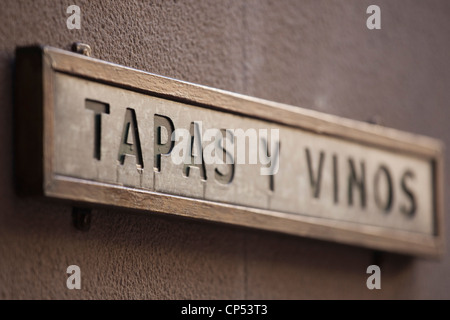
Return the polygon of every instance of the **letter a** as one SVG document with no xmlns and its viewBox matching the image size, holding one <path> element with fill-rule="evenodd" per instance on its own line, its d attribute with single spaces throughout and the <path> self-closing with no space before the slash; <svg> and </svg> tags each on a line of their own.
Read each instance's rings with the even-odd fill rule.
<svg viewBox="0 0 450 320">
<path fill-rule="evenodd" d="M 66 12 L 67 14 L 71 14 L 73 15 L 69 16 L 66 22 L 67 27 L 69 30 L 76 29 L 81 29 L 80 9 L 80 7 L 76 5 L 71 5 L 67 8 Z"/>
<path fill-rule="evenodd" d="M 368 14 L 372 14 L 372 15 L 368 17 L 366 24 L 367 28 L 371 30 L 376 29 L 381 29 L 381 10 L 379 6 L 375 5 L 371 5 L 367 8 L 366 13 Z"/>
<path fill-rule="evenodd" d="M 121 142 L 119 150 L 118 159 L 121 165 L 123 165 L 125 161 L 126 155 L 133 156 L 136 158 L 136 162 L 137 168 L 142 169 L 144 168 L 143 158 L 142 153 L 139 135 L 136 113 L 134 109 L 128 108 L 127 107 L 125 115 L 122 135 Z"/>
<path fill-rule="evenodd" d="M 366 282 L 367 288 L 371 290 L 374 289 L 381 289 L 381 281 L 380 276 L 381 278 L 381 272 L 379 266 L 375 265 L 370 265 L 367 269 L 366 273 L 369 274 L 373 273 L 371 274 L 373 275 L 369 276 Z"/>
<path fill-rule="evenodd" d="M 70 265 L 67 269 L 67 274 L 71 274 L 68 278 L 66 282 L 67 288 L 72 290 L 73 289 L 81 289 L 81 272 L 79 266 L 75 265 Z"/>
</svg>

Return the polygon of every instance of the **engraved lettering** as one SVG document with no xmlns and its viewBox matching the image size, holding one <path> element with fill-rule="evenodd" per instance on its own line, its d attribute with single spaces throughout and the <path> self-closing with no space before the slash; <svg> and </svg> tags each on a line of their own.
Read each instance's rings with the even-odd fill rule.
<svg viewBox="0 0 450 320">
<path fill-rule="evenodd" d="M 136 160 L 136 164 L 139 170 L 144 168 L 144 166 L 140 141 L 138 127 L 135 110 L 130 108 L 126 108 L 125 116 L 122 134 L 120 146 L 119 148 L 118 159 L 121 165 L 123 165 L 125 160 L 126 155 L 134 156 Z"/>
<path fill-rule="evenodd" d="M 259 129 L 260 145 L 259 150 L 259 158 L 260 162 L 263 166 L 260 168 L 260 175 L 267 175 L 272 176 L 277 173 L 279 168 L 279 151 L 280 147 L 279 134 L 279 129 L 270 129 L 270 138 L 268 135 L 268 129 Z M 273 176 L 271 179 L 273 182 Z"/>
<path fill-rule="evenodd" d="M 402 205 L 401 208 L 402 213 L 403 213 L 409 217 L 413 217 L 415 214 L 417 209 L 417 205 L 415 195 L 408 186 L 407 183 L 407 179 L 414 179 L 415 177 L 414 173 L 412 171 L 408 170 L 403 174 L 403 175 L 401 179 L 401 185 L 402 189 L 409 199 L 410 203 L 409 208 L 406 206 Z"/>
<path fill-rule="evenodd" d="M 85 108 L 94 111 L 94 150 L 93 155 L 95 159 L 100 160 L 101 158 L 101 121 L 101 117 L 102 113 L 109 114 L 110 110 L 109 104 L 92 100 L 86 99 L 85 102 Z"/>
<path fill-rule="evenodd" d="M 333 158 L 333 189 L 334 199 L 334 203 L 338 203 L 339 200 L 338 195 L 339 197 L 338 180 L 338 160 L 337 155 L 334 154 L 332 158 Z"/>
<path fill-rule="evenodd" d="M 365 164 L 362 160 L 360 163 L 360 176 L 357 175 L 353 159 L 349 158 L 348 161 L 350 172 L 348 178 L 348 204 L 353 206 L 353 191 L 355 186 L 359 190 L 361 207 L 365 209 L 366 203 L 366 199 L 365 176 Z"/>
<path fill-rule="evenodd" d="M 305 148 L 305 151 L 307 160 L 310 183 L 313 193 L 314 198 L 319 198 L 320 194 L 320 188 L 322 173 L 323 165 L 325 154 L 323 151 L 320 152 L 318 168 L 316 174 L 317 175 L 314 175 L 312 165 L 312 161 L 310 152 L 309 148 Z"/>
<path fill-rule="evenodd" d="M 394 194 L 392 180 L 391 175 L 387 167 L 382 164 L 378 169 L 375 175 L 374 182 L 374 190 L 375 202 L 378 208 L 386 212 L 390 211 L 392 207 Z M 384 202 L 380 196 L 380 187 L 379 189 L 381 175 L 385 176 L 386 185 L 387 189 L 387 196 Z"/>
<path fill-rule="evenodd" d="M 234 160 L 231 155 L 226 149 L 226 145 L 225 141 L 230 141 L 226 139 L 228 133 L 230 136 L 230 140 L 233 141 L 233 134 L 225 129 L 221 129 L 222 137 L 220 140 L 219 138 L 216 145 L 220 150 L 223 157 L 223 163 L 229 168 L 224 174 L 219 168 L 215 168 L 215 180 L 222 184 L 227 184 L 231 183 L 234 177 L 235 167 Z M 232 159 L 228 161 L 227 162 L 227 157 Z"/>
<path fill-rule="evenodd" d="M 192 122 L 190 126 L 190 132 L 191 144 L 188 151 L 189 153 L 188 158 L 191 162 L 184 164 L 183 171 L 184 176 L 189 177 L 191 167 L 192 168 L 198 168 L 200 171 L 200 175 L 202 180 L 206 181 L 207 179 L 205 164 L 202 160 L 203 154 L 201 138 L 201 124 L 197 122 Z"/>
<path fill-rule="evenodd" d="M 171 137 L 174 131 L 174 125 L 172 121 L 169 117 L 164 116 L 155 114 L 154 117 L 154 168 L 157 172 L 161 172 L 161 154 L 170 154 L 174 146 L 174 141 Z M 167 134 L 165 136 L 167 141 L 163 141 L 163 137 L 162 130 L 165 130 Z"/>
<path fill-rule="evenodd" d="M 249 159 L 248 164 L 257 164 L 257 148 L 258 136 L 256 130 L 252 128 L 245 130 L 239 128 L 231 131 L 236 139 L 237 151 L 236 156 L 236 160 L 237 164 L 246 164 L 247 154 Z M 247 137 L 249 142 L 248 145 L 248 150 L 246 147 Z"/>
<path fill-rule="evenodd" d="M 279 162 L 280 144 L 278 136 L 278 131 L 276 131 L 276 137 L 271 137 L 270 143 L 267 142 L 267 131 L 260 130 L 261 139 L 261 146 L 259 150 L 260 154 L 260 162 L 267 165 L 267 167 L 260 170 L 262 175 L 268 175 L 269 179 L 269 190 L 273 192 L 275 191 L 275 183 L 274 179 L 275 175 L 278 171 L 279 167 Z M 269 143 L 271 147 L 269 149 Z M 270 133 L 273 135 L 273 132 Z M 268 165 L 270 162 L 270 166 Z"/>
</svg>

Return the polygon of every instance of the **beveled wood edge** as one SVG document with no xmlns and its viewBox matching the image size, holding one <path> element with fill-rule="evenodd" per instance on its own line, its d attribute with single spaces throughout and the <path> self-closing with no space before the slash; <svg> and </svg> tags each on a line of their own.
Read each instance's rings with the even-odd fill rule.
<svg viewBox="0 0 450 320">
<path fill-rule="evenodd" d="M 418 156 L 433 158 L 442 153 L 443 144 L 440 140 L 420 135 L 358 121 L 303 108 L 275 102 L 178 80 L 84 56 L 63 50 L 50 47 L 43 47 L 43 53 L 51 59 L 52 68 L 57 71 L 67 73 L 118 86 L 163 96 L 195 105 L 208 107 L 223 111 L 242 115 L 309 131 L 341 138 L 358 143 L 375 145 L 381 148 L 408 153 Z M 274 118 L 274 109 L 276 109 L 277 118 Z"/>
<path fill-rule="evenodd" d="M 426 257 L 439 258 L 444 252 L 443 144 L 438 140 L 334 116 L 211 88 L 171 79 L 71 53 L 63 50 L 47 47 L 40 47 L 43 61 L 42 75 L 45 83 L 43 103 L 45 120 L 44 135 L 44 183 L 42 192 L 45 196 L 97 204 L 107 204 L 116 206 L 171 214 L 239 225 L 297 235 L 335 241 L 348 244 Z M 425 158 L 436 165 L 434 176 L 437 236 L 430 236 L 365 225 L 298 215 L 294 220 L 291 214 L 176 196 L 154 192 L 111 185 L 102 185 L 91 181 L 79 180 L 75 183 L 68 178 L 57 177 L 52 174 L 53 162 L 53 77 L 55 71 L 63 72 L 82 77 L 119 86 L 155 94 L 164 94 L 165 85 L 170 87 L 169 93 L 164 95 L 196 105 L 213 107 L 215 109 L 247 116 L 341 138 L 365 144 L 370 144 L 383 148 L 390 148 Z M 150 206 L 143 206 L 131 199 L 140 199 L 144 193 L 146 198 L 142 200 L 152 201 Z M 108 198 L 109 192 L 127 195 L 122 202 L 112 197 Z M 278 119 L 273 119 L 273 108 L 277 109 Z M 219 215 L 212 216 L 207 212 L 218 211 Z M 237 213 L 245 218 L 233 218 Z M 188 94 L 195 87 L 194 94 Z M 184 207 L 180 212 L 178 205 Z M 70 66 L 75 63 L 77 68 Z M 247 108 L 242 107 L 243 102 Z"/>
<path fill-rule="evenodd" d="M 124 208 L 128 208 L 147 212 L 142 214 L 165 213 L 169 212 L 173 215 L 266 230 L 347 244 L 360 246 L 372 249 L 379 249 L 404 254 L 410 254 L 428 258 L 439 258 L 443 252 L 443 248 L 440 243 L 435 237 L 423 234 L 349 222 L 327 219 L 304 215 L 299 215 L 281 212 L 191 198 L 131 188 L 58 175 L 55 175 L 51 185 L 46 189 L 46 196 L 50 197 L 83 202 L 93 204 L 111 205 Z"/>
</svg>

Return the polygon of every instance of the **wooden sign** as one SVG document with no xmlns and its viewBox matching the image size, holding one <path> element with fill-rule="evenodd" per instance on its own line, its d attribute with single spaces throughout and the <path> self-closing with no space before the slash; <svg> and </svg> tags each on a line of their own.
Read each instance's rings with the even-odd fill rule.
<svg viewBox="0 0 450 320">
<path fill-rule="evenodd" d="M 91 204 L 111 205 L 141 210 L 151 214 L 155 212 L 227 223 L 411 254 L 436 256 L 442 253 L 443 227 L 443 164 L 441 143 L 433 139 L 285 105 L 171 79 L 105 62 L 62 50 L 46 47 L 18 48 L 16 55 L 16 161 L 18 184 L 22 193 L 33 194 Z"/>
</svg>

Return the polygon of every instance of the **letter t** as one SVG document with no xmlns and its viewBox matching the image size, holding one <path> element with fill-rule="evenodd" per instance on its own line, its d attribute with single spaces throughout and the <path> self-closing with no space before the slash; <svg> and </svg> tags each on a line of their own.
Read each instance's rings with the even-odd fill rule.
<svg viewBox="0 0 450 320">
<path fill-rule="evenodd" d="M 95 159 L 100 160 L 101 154 L 101 114 L 104 113 L 109 114 L 110 112 L 109 104 L 96 101 L 87 99 L 86 98 L 85 103 L 86 110 L 87 109 L 94 111 L 94 151 L 93 155 Z"/>
</svg>

